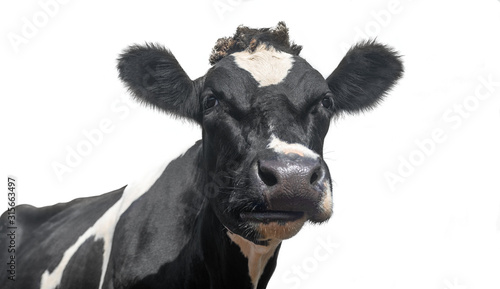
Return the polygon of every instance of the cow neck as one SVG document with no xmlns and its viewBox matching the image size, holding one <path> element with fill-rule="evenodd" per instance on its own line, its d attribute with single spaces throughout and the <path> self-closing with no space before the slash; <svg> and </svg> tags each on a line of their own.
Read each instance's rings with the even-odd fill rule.
<svg viewBox="0 0 500 289">
<path fill-rule="evenodd" d="M 210 205 L 210 199 L 205 198 L 195 221 L 192 233 L 192 237 L 180 258 L 185 260 L 186 269 L 195 271 L 199 276 L 208 274 L 210 288 L 227 289 L 239 288 L 244 289 L 265 289 L 275 268 L 280 246 L 280 242 L 273 243 L 268 246 L 262 246 L 256 245 L 231 232 L 221 223 Z M 207 179 L 200 178 L 189 187 L 189 191 L 202 193 Z M 199 164 L 204 160 L 202 147 L 195 155 L 195 164 Z M 206 167 L 195 165 L 193 173 L 201 176 Z M 200 286 L 207 287 L 205 281 L 198 280 Z M 197 260 L 192 262 L 187 260 Z"/>
<path fill-rule="evenodd" d="M 266 288 L 268 282 L 274 270 L 279 249 L 279 243 L 269 245 L 269 250 L 264 250 L 256 253 L 253 249 L 257 248 L 262 250 L 265 246 L 254 245 L 257 247 L 250 248 L 252 243 L 228 231 L 220 222 L 211 208 L 207 204 L 200 215 L 202 221 L 199 222 L 200 228 L 200 234 L 195 234 L 200 238 L 198 242 L 201 246 L 202 257 L 211 280 L 211 284 L 212 288 L 236 288 L 261 289 Z"/>
</svg>

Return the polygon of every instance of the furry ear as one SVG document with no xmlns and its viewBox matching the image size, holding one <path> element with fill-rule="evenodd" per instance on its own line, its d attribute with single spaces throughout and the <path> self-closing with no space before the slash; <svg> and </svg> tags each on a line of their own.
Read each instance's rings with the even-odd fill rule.
<svg viewBox="0 0 500 289">
<path fill-rule="evenodd" d="M 335 111 L 337 114 L 343 111 L 349 113 L 354 113 L 372 108 L 380 102 L 383 97 L 403 74 L 403 65 L 399 55 L 394 50 L 374 41 L 368 41 L 359 43 L 352 47 L 347 53 L 338 66 L 327 79 L 330 90 L 334 93 Z"/>
<path fill-rule="evenodd" d="M 184 117 L 195 121 L 201 124 L 202 120 L 202 115 L 198 95 L 197 87 L 200 87 L 201 78 L 193 82 L 184 71 L 170 51 L 160 45 L 154 44 L 147 44 L 143 46 L 139 45 L 131 46 L 120 55 L 117 66 L 120 78 L 128 87 L 137 100 L 146 103 L 163 110 L 176 116 Z"/>
</svg>

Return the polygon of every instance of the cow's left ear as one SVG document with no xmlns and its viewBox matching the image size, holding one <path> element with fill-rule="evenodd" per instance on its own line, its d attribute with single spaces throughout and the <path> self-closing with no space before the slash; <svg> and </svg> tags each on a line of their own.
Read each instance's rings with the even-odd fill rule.
<svg viewBox="0 0 500 289">
<path fill-rule="evenodd" d="M 187 118 L 195 121 L 201 124 L 202 118 L 198 95 L 198 89 L 201 85 L 202 79 L 192 81 L 182 68 L 171 52 L 162 46 L 155 44 L 147 44 L 143 46 L 139 45 L 131 46 L 120 55 L 117 67 L 119 71 L 119 77 L 124 82 L 135 97 L 140 101 L 151 105 L 173 115 Z"/>
<path fill-rule="evenodd" d="M 354 113 L 372 108 L 377 104 L 403 74 L 403 65 L 399 55 L 394 50 L 373 41 L 359 43 L 351 48 L 347 53 L 338 66 L 327 79 L 328 86 L 334 95 L 334 107 L 337 114 L 341 112 Z"/>
</svg>

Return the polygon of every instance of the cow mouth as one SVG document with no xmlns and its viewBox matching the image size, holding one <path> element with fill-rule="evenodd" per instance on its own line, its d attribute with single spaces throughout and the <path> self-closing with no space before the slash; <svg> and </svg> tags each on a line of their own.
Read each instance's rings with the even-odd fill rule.
<svg viewBox="0 0 500 289">
<path fill-rule="evenodd" d="M 283 223 L 292 222 L 302 218 L 304 216 L 304 212 L 298 211 L 256 211 L 252 212 L 240 212 L 240 218 L 245 221 L 252 222 L 267 223 L 274 222 Z"/>
</svg>

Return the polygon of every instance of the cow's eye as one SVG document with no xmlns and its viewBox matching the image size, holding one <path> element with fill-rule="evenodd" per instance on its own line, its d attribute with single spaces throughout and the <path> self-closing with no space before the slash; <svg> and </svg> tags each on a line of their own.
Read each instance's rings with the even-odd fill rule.
<svg viewBox="0 0 500 289">
<path fill-rule="evenodd" d="M 219 102 L 217 98 L 213 95 L 210 95 L 206 97 L 204 103 L 204 107 L 205 109 L 209 109 L 217 105 L 218 105 Z"/>
<path fill-rule="evenodd" d="M 331 96 L 325 96 L 321 101 L 321 105 L 326 108 L 327 108 L 327 109 L 332 107 L 333 105 L 333 100 Z"/>
</svg>

